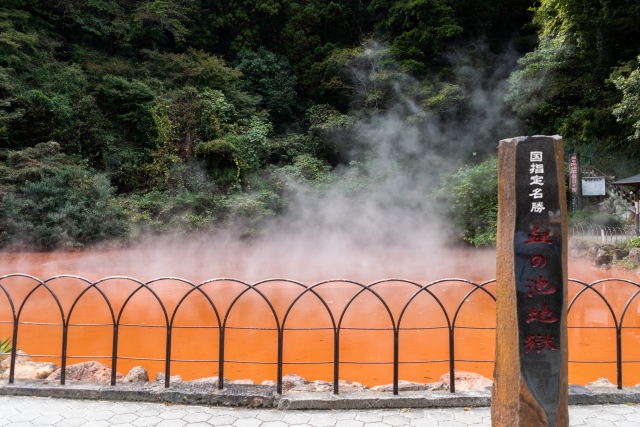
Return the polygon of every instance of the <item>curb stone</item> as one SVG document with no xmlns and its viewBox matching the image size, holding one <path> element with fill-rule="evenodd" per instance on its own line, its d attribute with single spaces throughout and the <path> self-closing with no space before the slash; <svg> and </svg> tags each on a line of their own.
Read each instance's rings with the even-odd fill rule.
<svg viewBox="0 0 640 427">
<path fill-rule="evenodd" d="M 70 382 L 63 386 L 56 382 L 41 380 L 18 380 L 13 384 L 9 384 L 7 380 L 0 380 L 0 396 L 30 396 L 77 399 L 163 403 L 214 406 L 228 406 L 274 408 L 285 410 L 302 410 L 414 408 L 479 407 L 488 407 L 491 403 L 491 391 L 466 391 L 454 393 L 443 391 L 414 391 L 401 393 L 397 396 L 383 392 L 354 392 L 335 395 L 329 392 L 299 393 L 289 393 L 279 396 L 273 386 L 229 384 L 224 390 L 218 390 L 215 384 L 201 383 L 179 383 L 165 389 L 162 383 L 118 383 L 115 387 L 104 383 Z M 594 387 L 588 388 L 578 385 L 569 385 L 569 405 L 617 404 L 640 403 L 640 387 L 625 387 L 621 390 L 611 387 Z"/>
</svg>

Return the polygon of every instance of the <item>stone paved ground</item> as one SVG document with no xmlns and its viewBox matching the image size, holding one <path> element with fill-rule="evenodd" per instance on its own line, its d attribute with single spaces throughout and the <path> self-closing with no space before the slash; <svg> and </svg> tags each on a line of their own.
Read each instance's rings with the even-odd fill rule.
<svg viewBox="0 0 640 427">
<path fill-rule="evenodd" d="M 127 426 L 144 427 L 150 426 L 165 427 L 203 427 L 207 426 L 228 427 L 424 427 L 478 427 L 490 425 L 490 408 L 475 408 L 467 410 L 462 408 L 440 409 L 302 411 L 288 411 L 188 406 L 171 406 L 149 403 L 95 401 L 1 396 L 0 401 L 0 426 L 22 427 L 41 426 L 72 427 L 123 427 Z M 570 407 L 571 426 L 625 427 L 640 426 L 640 405 L 597 405 Z"/>
</svg>

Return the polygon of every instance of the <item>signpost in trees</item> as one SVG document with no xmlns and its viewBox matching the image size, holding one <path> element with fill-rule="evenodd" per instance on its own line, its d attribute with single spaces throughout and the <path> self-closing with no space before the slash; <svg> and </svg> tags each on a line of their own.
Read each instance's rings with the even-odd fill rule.
<svg viewBox="0 0 640 427">
<path fill-rule="evenodd" d="M 567 210 L 562 141 L 558 135 L 510 138 L 499 142 L 499 196 L 497 254 L 497 303 L 496 360 L 492 401 L 492 425 L 496 427 L 564 427 L 569 425 L 568 405 L 567 312 Z"/>
</svg>

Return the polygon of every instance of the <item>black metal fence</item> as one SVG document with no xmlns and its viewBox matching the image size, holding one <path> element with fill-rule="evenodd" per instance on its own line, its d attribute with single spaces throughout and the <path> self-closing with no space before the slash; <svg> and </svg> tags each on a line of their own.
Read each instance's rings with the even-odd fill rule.
<svg viewBox="0 0 640 427">
<path fill-rule="evenodd" d="M 250 284 L 236 279 L 224 278 L 212 279 L 196 284 L 184 279 L 172 277 L 163 277 L 144 282 L 129 277 L 117 276 L 104 278 L 93 282 L 82 277 L 71 275 L 54 276 L 44 281 L 26 274 L 11 274 L 0 277 L 0 289 L 7 299 L 11 312 L 13 333 L 11 342 L 18 343 L 20 339 L 19 330 L 21 314 L 30 298 L 38 289 L 43 288 L 52 296 L 60 315 L 62 331 L 61 370 L 60 384 L 65 385 L 65 369 L 67 365 L 68 332 L 72 313 L 81 299 L 93 287 L 99 292 L 109 309 L 112 325 L 111 384 L 115 386 L 118 355 L 118 339 L 123 311 L 134 296 L 141 290 L 147 290 L 157 302 L 163 313 L 166 333 L 165 374 L 165 387 L 170 387 L 172 336 L 176 315 L 186 298 L 193 293 L 199 293 L 204 296 L 215 314 L 217 324 L 208 326 L 219 330 L 218 380 L 218 388 L 222 389 L 225 365 L 225 333 L 230 312 L 240 297 L 248 292 L 254 292 L 268 305 L 274 318 L 277 331 L 277 392 L 282 392 L 284 334 L 289 314 L 297 302 L 307 293 L 314 295 L 327 311 L 331 321 L 333 336 L 333 385 L 335 394 L 339 394 L 340 356 L 340 332 L 344 330 L 343 321 L 350 306 L 363 293 L 369 293 L 379 300 L 389 317 L 394 338 L 393 351 L 393 393 L 398 395 L 400 333 L 403 319 L 408 308 L 418 295 L 425 293 L 434 299 L 444 316 L 448 333 L 448 360 L 450 379 L 450 391 L 455 393 L 455 362 L 484 362 L 488 361 L 455 359 L 455 331 L 463 326 L 456 325 L 462 306 L 474 293 L 481 292 L 488 296 L 488 300 L 495 301 L 495 295 L 486 288 L 496 280 L 477 283 L 463 279 L 443 279 L 424 284 L 402 279 L 385 279 L 365 285 L 351 280 L 328 280 L 309 285 L 289 279 L 269 279 Z M 640 328 L 640 326 L 622 326 L 629 307 L 640 293 L 640 284 L 630 280 L 610 278 L 588 283 L 570 278 L 570 283 L 578 285 L 579 289 L 568 304 L 569 314 L 579 298 L 589 292 L 603 301 L 612 317 L 616 334 L 616 364 L 618 389 L 622 388 L 623 369 L 622 352 L 622 328 Z M 259 288 L 272 282 L 284 282 L 299 287 L 301 291 L 289 306 L 284 315 L 279 318 L 272 303 Z M 316 292 L 324 285 L 337 283 L 352 284 L 359 290 L 349 299 L 341 313 L 334 316 L 327 302 Z M 395 282 L 415 287 L 415 291 L 408 299 L 402 308 L 399 315 L 395 317 L 387 303 L 376 290 L 376 286 L 391 282 Z M 214 282 L 232 282 L 240 285 L 244 288 L 232 301 L 226 312 L 221 313 L 212 299 L 202 288 Z M 80 280 L 87 285 L 74 300 L 69 310 L 65 313 L 59 298 L 49 285 L 53 281 L 66 278 Z M 610 303 L 595 286 L 607 283 L 626 283 L 635 289 L 618 316 Z M 172 312 L 168 311 L 160 296 L 149 285 L 163 281 L 178 281 L 189 287 Z M 453 310 L 446 310 L 444 302 L 431 290 L 434 286 L 446 282 L 468 284 L 470 289 Z M 119 311 L 115 311 L 112 303 L 99 285 L 114 280 L 133 281 L 135 288 L 128 296 Z M 15 304 L 7 288 L 2 282 L 13 277 L 26 278 L 33 282 L 33 287 L 19 305 Z M 16 356 L 16 345 L 11 350 L 12 357 L 10 365 L 9 382 L 14 383 Z M 569 326 L 569 328 L 595 328 L 590 326 Z M 602 364 L 608 361 L 597 361 Z"/>
</svg>

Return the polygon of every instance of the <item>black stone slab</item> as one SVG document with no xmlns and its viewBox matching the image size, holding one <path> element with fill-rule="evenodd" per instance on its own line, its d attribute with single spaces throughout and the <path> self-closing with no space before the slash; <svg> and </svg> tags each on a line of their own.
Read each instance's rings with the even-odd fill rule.
<svg viewBox="0 0 640 427">
<path fill-rule="evenodd" d="M 519 337 L 519 351 L 521 374 L 533 397 L 546 414 L 548 426 L 555 426 L 560 393 L 562 357 L 561 347 L 562 337 L 561 327 L 564 298 L 563 292 L 564 274 L 562 267 L 562 221 L 555 147 L 553 137 L 528 137 L 517 144 L 516 155 L 516 222 L 514 242 L 517 313 Z"/>
</svg>

